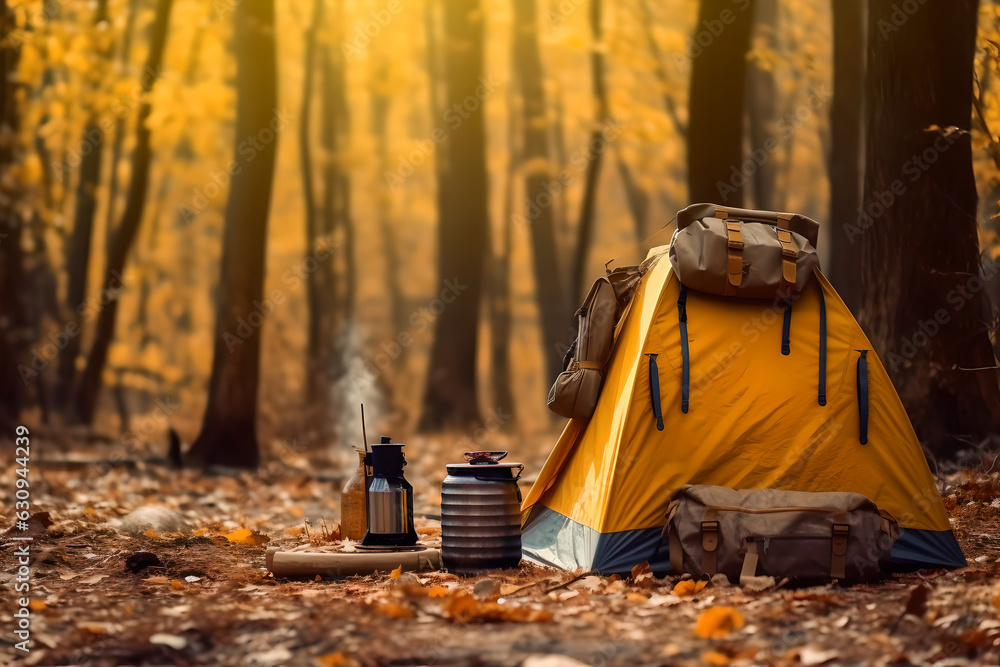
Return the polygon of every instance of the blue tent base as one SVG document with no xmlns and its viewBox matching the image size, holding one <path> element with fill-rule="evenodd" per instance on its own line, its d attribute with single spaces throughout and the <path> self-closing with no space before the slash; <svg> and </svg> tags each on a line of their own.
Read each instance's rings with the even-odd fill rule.
<svg viewBox="0 0 1000 667">
<path fill-rule="evenodd" d="M 604 575 L 629 573 L 634 565 L 648 560 L 654 573 L 671 572 L 667 544 L 660 545 L 661 528 L 638 529 L 611 533 L 601 533 L 545 507 L 536 507 L 523 531 L 522 550 L 525 558 L 534 562 L 566 570 L 581 568 L 598 571 Z M 908 529 L 900 529 L 899 539 L 893 547 L 891 564 L 893 569 L 906 570 L 929 568 L 952 568 L 965 567 L 967 563 L 952 532 Z"/>
</svg>

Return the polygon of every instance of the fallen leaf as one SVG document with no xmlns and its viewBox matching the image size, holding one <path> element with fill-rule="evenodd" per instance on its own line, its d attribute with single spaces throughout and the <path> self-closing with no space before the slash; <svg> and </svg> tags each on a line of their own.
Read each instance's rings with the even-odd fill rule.
<svg viewBox="0 0 1000 667">
<path fill-rule="evenodd" d="M 701 580 L 682 580 L 677 583 L 673 590 L 673 594 L 679 597 L 683 597 L 692 596 L 704 589 L 708 582 Z"/>
<path fill-rule="evenodd" d="M 739 584 L 746 590 L 753 592 L 761 592 L 774 587 L 777 583 L 775 578 L 770 576 L 751 576 L 747 577 L 742 577 Z"/>
<path fill-rule="evenodd" d="M 626 594 L 626 599 L 631 602 L 636 603 L 642 604 L 646 602 L 648 598 L 640 593 L 630 592 Z"/>
<path fill-rule="evenodd" d="M 530 656 L 521 663 L 521 667 L 587 667 L 587 664 L 566 656 L 553 654 L 551 655 L 542 655 Z"/>
<path fill-rule="evenodd" d="M 320 664 L 329 667 L 344 667 L 352 665 L 356 663 L 350 659 L 341 652 L 334 652 L 320 656 L 317 660 Z"/>
<path fill-rule="evenodd" d="M 27 520 L 27 528 L 22 529 L 18 529 L 16 524 L 10 528 L 4 533 L 8 536 L 29 537 L 37 537 L 47 533 L 49 527 L 53 523 L 50 517 L 50 513 L 46 511 L 33 514 Z"/>
<path fill-rule="evenodd" d="M 928 600 L 931 590 L 927 585 L 922 582 L 911 589 L 904 614 L 908 614 L 913 615 L 919 618 L 923 618 L 927 610 Z"/>
<path fill-rule="evenodd" d="M 48 607 L 45 602 L 40 600 L 31 600 L 28 605 L 29 609 L 33 611 L 40 611 L 44 610 Z"/>
<path fill-rule="evenodd" d="M 834 650 L 825 650 L 817 645 L 800 647 L 798 654 L 799 660 L 805 666 L 820 665 L 829 662 L 839 656 L 838 652 Z"/>
<path fill-rule="evenodd" d="M 733 607 L 723 606 L 715 606 L 704 611 L 697 620 L 694 631 L 697 636 L 703 638 L 716 638 L 723 637 L 735 630 L 742 628 L 745 622 L 741 613 Z"/>
<path fill-rule="evenodd" d="M 650 589 L 656 586 L 656 578 L 650 568 L 649 563 L 644 561 L 631 569 L 631 578 L 634 586 L 645 589 Z"/>
<path fill-rule="evenodd" d="M 149 637 L 148 643 L 168 646 L 177 650 L 183 650 L 188 644 L 187 639 L 182 636 L 164 633 L 156 633 Z"/>
<path fill-rule="evenodd" d="M 145 582 L 151 584 L 165 584 L 169 583 L 169 579 L 164 576 L 153 576 L 142 580 Z"/>
<path fill-rule="evenodd" d="M 456 622 L 485 621 L 542 622 L 551 621 L 554 617 L 552 612 L 527 606 L 521 606 L 490 601 L 480 602 L 471 594 L 463 590 L 457 590 L 442 601 L 442 610 L 447 618 Z"/>
<path fill-rule="evenodd" d="M 151 528 L 148 528 L 143 534 L 144 536 L 150 538 L 157 539 L 160 537 L 159 536 L 156 532 L 156 531 Z"/>
<path fill-rule="evenodd" d="M 704 664 L 721 666 L 722 665 L 728 665 L 731 659 L 726 654 L 716 651 L 708 651 L 701 654 L 701 658 Z"/>
<path fill-rule="evenodd" d="M 673 594 L 669 595 L 653 594 L 647 601 L 648 606 L 659 606 L 666 607 L 673 606 L 682 602 L 681 598 Z"/>
<path fill-rule="evenodd" d="M 402 618 L 412 618 L 415 614 L 414 610 L 410 607 L 401 604 L 396 602 L 389 602 L 380 604 L 376 608 L 376 612 L 389 618 L 395 619 Z"/>
<path fill-rule="evenodd" d="M 449 590 L 445 587 L 440 585 L 435 585 L 429 589 L 428 593 L 428 597 L 433 598 L 444 598 L 449 594 Z"/>
<path fill-rule="evenodd" d="M 500 587 L 498 583 L 490 579 L 485 579 L 476 583 L 473 588 L 473 596 L 480 601 L 496 601 L 500 596 Z"/>
<path fill-rule="evenodd" d="M 120 632 L 122 628 L 121 624 L 98 622 L 82 621 L 76 623 L 76 627 L 91 634 L 114 634 Z"/>
<path fill-rule="evenodd" d="M 81 579 L 78 583 L 80 584 L 89 585 L 95 584 L 108 577 L 108 575 L 104 574 L 99 574 L 91 576 L 85 579 Z"/>
<path fill-rule="evenodd" d="M 192 536 L 196 537 L 204 535 L 208 533 L 210 531 L 206 528 L 201 528 L 194 531 L 193 530 Z"/>
<path fill-rule="evenodd" d="M 185 584 L 181 581 L 177 579 L 173 579 L 170 581 L 170 585 L 173 590 L 183 590 L 186 588 Z"/>
<path fill-rule="evenodd" d="M 257 546 L 265 544 L 269 542 L 270 538 L 258 532 L 245 528 L 241 528 L 225 535 L 228 541 L 232 543 L 253 545 Z"/>
<path fill-rule="evenodd" d="M 402 574 L 402 567 L 401 563 L 398 567 L 390 572 L 390 577 L 393 579 L 399 579 Z"/>
</svg>

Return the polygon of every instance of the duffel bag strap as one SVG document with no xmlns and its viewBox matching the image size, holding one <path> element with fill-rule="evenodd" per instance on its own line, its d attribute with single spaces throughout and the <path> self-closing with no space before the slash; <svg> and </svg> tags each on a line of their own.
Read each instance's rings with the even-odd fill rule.
<svg viewBox="0 0 1000 667">
<path fill-rule="evenodd" d="M 739 581 L 741 586 L 745 586 L 748 578 L 756 576 L 756 574 L 759 558 L 759 542 L 751 540 L 747 542 L 745 554 Z"/>
<path fill-rule="evenodd" d="M 727 262 L 727 266 L 728 284 L 726 290 L 731 292 L 730 286 L 737 289 L 742 284 L 743 268 L 743 256 L 744 242 L 741 230 L 741 222 L 738 220 L 728 220 L 727 218 L 726 223 L 728 253 Z"/>
<path fill-rule="evenodd" d="M 577 363 L 580 369 L 588 369 L 602 371 L 604 367 L 602 363 L 590 361 L 578 361 Z"/>
<path fill-rule="evenodd" d="M 832 554 L 831 561 L 831 570 L 830 577 L 837 579 L 842 579 L 846 578 L 846 557 L 849 538 L 849 525 L 845 523 L 834 523 L 832 529 L 832 533 L 831 550 Z"/>
<path fill-rule="evenodd" d="M 718 519 L 718 511 L 713 508 L 708 508 L 701 523 L 701 527 L 703 554 L 702 567 L 703 571 L 710 576 L 717 574 L 717 552 L 719 544 L 719 531 L 720 525 Z"/>
</svg>

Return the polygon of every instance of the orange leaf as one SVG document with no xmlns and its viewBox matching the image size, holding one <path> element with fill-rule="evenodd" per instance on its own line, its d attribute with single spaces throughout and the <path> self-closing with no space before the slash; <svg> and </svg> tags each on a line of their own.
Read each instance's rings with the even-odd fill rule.
<svg viewBox="0 0 1000 667">
<path fill-rule="evenodd" d="M 705 610 L 697 620 L 694 631 L 697 636 L 703 638 L 717 638 L 722 637 L 744 626 L 744 619 L 741 613 L 733 607 L 723 606 L 716 606 Z"/>
<path fill-rule="evenodd" d="M 255 531 L 245 528 L 241 528 L 225 535 L 228 541 L 232 543 L 255 545 L 261 545 L 267 543 L 270 538 Z"/>
<path fill-rule="evenodd" d="M 444 598 L 449 594 L 449 590 L 443 586 L 439 585 L 435 585 L 429 589 L 428 593 L 428 597 L 433 598 Z"/>
<path fill-rule="evenodd" d="M 30 600 L 28 606 L 33 611 L 40 611 L 44 610 L 48 607 L 45 602 L 40 600 Z"/>
<path fill-rule="evenodd" d="M 164 576 L 153 576 L 142 580 L 147 583 L 152 584 L 165 584 L 169 583 L 169 579 Z"/>
<path fill-rule="evenodd" d="M 149 528 L 143 533 L 146 537 L 155 539 L 159 537 L 157 533 L 151 528 Z"/>
<path fill-rule="evenodd" d="M 170 580 L 170 585 L 173 590 L 184 590 L 185 586 L 182 581 L 175 579 Z"/>
<path fill-rule="evenodd" d="M 520 606 L 507 603 L 503 604 L 491 601 L 479 602 L 469 592 L 462 590 L 457 590 L 442 601 L 442 610 L 449 619 L 458 622 L 481 621 L 538 622 L 549 622 L 555 617 L 550 611 L 524 606 Z"/>
<path fill-rule="evenodd" d="M 393 579 L 399 579 L 402 573 L 402 565 L 398 565 L 400 566 L 390 572 L 390 577 Z"/>
<path fill-rule="evenodd" d="M 707 664 L 719 666 L 729 665 L 731 659 L 726 655 L 717 651 L 708 651 L 701 654 L 702 661 Z"/>
<path fill-rule="evenodd" d="M 334 652 L 322 656 L 316 659 L 320 664 L 329 667 L 347 666 L 354 663 L 341 652 Z"/>
<path fill-rule="evenodd" d="M 375 608 L 377 612 L 389 618 L 397 619 L 400 618 L 411 618 L 416 614 L 412 608 L 395 602 L 382 603 Z"/>
<path fill-rule="evenodd" d="M 673 590 L 673 594 L 680 597 L 692 596 L 704 589 L 708 582 L 706 581 L 688 580 L 678 581 Z"/>
</svg>

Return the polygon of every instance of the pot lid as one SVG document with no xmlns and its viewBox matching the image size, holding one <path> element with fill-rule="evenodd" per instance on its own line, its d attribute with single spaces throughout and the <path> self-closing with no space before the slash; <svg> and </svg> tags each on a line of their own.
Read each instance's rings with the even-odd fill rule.
<svg viewBox="0 0 1000 667">
<path fill-rule="evenodd" d="M 458 470 L 469 470 L 478 472 L 487 473 L 492 470 L 523 468 L 523 464 L 515 462 L 504 462 L 506 463 L 482 464 L 458 463 L 454 464 L 447 464 L 446 467 L 449 471 L 453 469 Z"/>
</svg>

